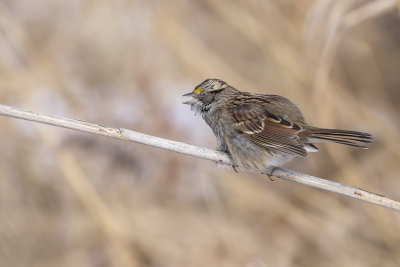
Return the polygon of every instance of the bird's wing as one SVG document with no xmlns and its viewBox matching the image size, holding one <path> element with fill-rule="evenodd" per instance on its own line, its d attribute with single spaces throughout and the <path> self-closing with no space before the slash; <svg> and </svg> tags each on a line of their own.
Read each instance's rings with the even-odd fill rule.
<svg viewBox="0 0 400 267">
<path fill-rule="evenodd" d="M 302 143 L 299 139 L 298 134 L 302 129 L 300 125 L 287 119 L 283 119 L 281 115 L 272 113 L 275 108 L 270 108 L 266 100 L 264 98 L 263 102 L 252 101 L 251 103 L 243 103 L 232 108 L 231 111 L 235 122 L 234 127 L 237 131 L 254 143 L 260 146 L 273 151 L 286 153 L 288 154 L 306 156 L 306 151 Z M 301 112 L 300 115 L 302 117 Z"/>
</svg>

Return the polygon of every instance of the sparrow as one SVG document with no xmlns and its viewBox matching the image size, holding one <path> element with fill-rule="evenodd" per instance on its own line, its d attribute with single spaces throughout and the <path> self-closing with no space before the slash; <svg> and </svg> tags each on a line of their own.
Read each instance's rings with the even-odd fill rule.
<svg viewBox="0 0 400 267">
<path fill-rule="evenodd" d="M 227 154 L 231 160 L 234 168 L 238 167 L 267 174 L 270 178 L 275 167 L 279 167 L 298 157 L 305 157 L 308 152 L 317 152 L 318 148 L 315 144 L 325 140 L 345 145 L 366 149 L 365 144 L 373 142 L 370 133 L 346 130 L 321 128 L 308 125 L 300 109 L 288 99 L 279 95 L 259 94 L 240 91 L 220 79 L 207 79 L 194 88 L 192 92 L 183 95 L 191 99 L 182 103 L 191 105 L 191 110 L 200 115 L 212 130 L 217 140 L 217 150 Z"/>
</svg>

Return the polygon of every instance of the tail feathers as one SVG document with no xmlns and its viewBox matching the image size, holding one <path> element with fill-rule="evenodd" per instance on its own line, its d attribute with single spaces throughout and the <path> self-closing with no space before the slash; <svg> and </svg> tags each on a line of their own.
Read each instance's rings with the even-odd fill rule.
<svg viewBox="0 0 400 267">
<path fill-rule="evenodd" d="M 367 146 L 360 144 L 363 143 L 372 143 L 372 136 L 368 133 L 353 131 L 334 129 L 311 128 L 306 130 L 307 136 L 311 144 L 312 143 L 325 140 L 337 143 L 351 146 L 360 148 L 367 149 Z"/>
</svg>

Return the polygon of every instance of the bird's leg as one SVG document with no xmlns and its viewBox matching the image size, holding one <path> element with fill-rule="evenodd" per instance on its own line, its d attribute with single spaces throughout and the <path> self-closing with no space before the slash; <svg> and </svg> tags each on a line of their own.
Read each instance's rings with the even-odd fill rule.
<svg viewBox="0 0 400 267">
<path fill-rule="evenodd" d="M 275 180 L 271 178 L 274 176 L 268 173 L 266 173 L 266 174 L 270 180 L 271 181 L 275 181 Z"/>
<path fill-rule="evenodd" d="M 271 178 L 274 176 L 273 174 L 276 168 L 274 167 L 271 168 L 273 169 L 269 172 L 264 173 L 267 175 L 270 180 L 271 181 L 275 181 L 275 180 Z"/>
<path fill-rule="evenodd" d="M 222 143 L 217 137 L 217 146 L 216 150 L 229 155 L 229 154 L 226 144 Z M 239 166 L 233 164 L 231 165 L 235 172 L 238 173 L 237 169 L 235 169 Z M 220 162 L 222 162 L 221 160 Z"/>
<path fill-rule="evenodd" d="M 235 165 L 231 165 L 235 172 L 238 173 L 237 169 L 235 168 L 239 167 Z"/>
</svg>

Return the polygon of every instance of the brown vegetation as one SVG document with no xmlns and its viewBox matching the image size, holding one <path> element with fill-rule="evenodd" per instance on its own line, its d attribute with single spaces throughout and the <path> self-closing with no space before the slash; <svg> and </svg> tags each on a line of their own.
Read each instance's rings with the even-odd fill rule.
<svg viewBox="0 0 400 267">
<path fill-rule="evenodd" d="M 303 111 L 310 124 L 371 132 L 375 139 L 369 150 L 360 150 L 333 144 L 321 145 L 321 152 L 293 162 L 288 168 L 355 186 L 400 200 L 400 114 L 398 104 L 400 100 L 400 23 L 396 1 L 385 0 L 221 1 L 123 1 L 40 1 L 6 0 L 0 2 L 0 103 L 137 131 L 210 148 L 215 147 L 215 138 L 201 118 L 194 117 L 180 96 L 206 78 L 218 77 L 243 90 L 284 95 L 294 101 Z M 283 181 L 272 182 L 261 175 L 220 169 L 213 163 L 149 147 L 9 118 L 0 117 L 0 266 L 261 266 L 400 266 L 400 214 L 393 211 L 334 194 Z"/>
</svg>

